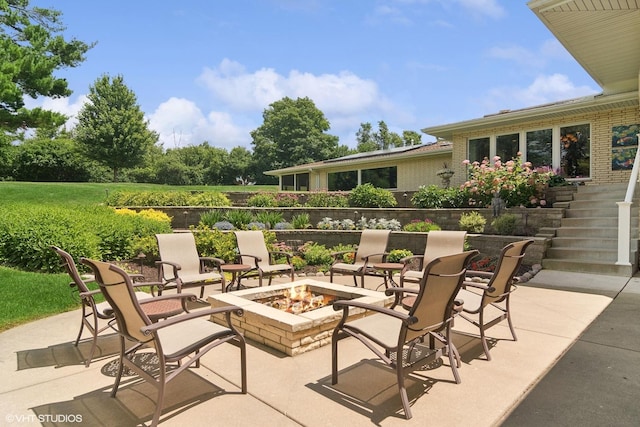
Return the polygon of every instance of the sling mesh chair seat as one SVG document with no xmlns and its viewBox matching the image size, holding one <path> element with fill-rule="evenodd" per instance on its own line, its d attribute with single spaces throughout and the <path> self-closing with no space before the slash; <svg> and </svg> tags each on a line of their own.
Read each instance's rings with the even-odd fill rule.
<svg viewBox="0 0 640 427">
<path fill-rule="evenodd" d="M 291 264 L 292 254 L 281 251 L 269 251 L 266 245 L 263 232 L 259 230 L 251 230 L 249 231 L 235 231 L 238 250 L 237 259 L 239 263 L 251 266 L 251 270 L 243 274 L 243 276 L 257 275 L 259 279 L 259 286 L 262 286 L 263 277 L 269 277 L 268 285 L 271 285 L 272 279 L 274 275 L 286 274 L 290 276 L 290 280 L 294 281 L 294 266 Z M 278 257 L 286 259 L 287 263 L 277 263 Z"/>
<path fill-rule="evenodd" d="M 491 359 L 485 331 L 503 320 L 507 320 L 512 337 L 515 342 L 517 338 L 512 322 L 510 308 L 510 294 L 516 290 L 515 277 L 522 263 L 527 248 L 534 240 L 524 240 L 506 245 L 502 250 L 495 271 L 491 273 L 476 271 L 467 271 L 467 277 L 463 283 L 464 288 L 459 291 L 457 298 L 464 302 L 463 311 L 459 316 L 478 327 L 483 348 L 487 361 Z M 498 310 L 500 314 L 496 317 L 488 321 L 485 318 L 485 309 L 488 305 Z M 482 283 L 471 278 L 487 278 L 489 283 Z"/>
<path fill-rule="evenodd" d="M 401 262 L 404 266 L 400 273 L 400 287 L 404 287 L 409 283 L 419 283 L 422 277 L 424 267 L 433 259 L 441 256 L 464 252 L 464 247 L 466 231 L 436 230 L 428 231 L 425 249 L 423 255 L 415 255 L 403 258 Z M 411 265 L 417 262 L 417 270 L 410 269 Z"/>
<path fill-rule="evenodd" d="M 160 259 L 156 264 L 158 268 L 158 279 L 161 283 L 158 292 L 161 296 L 163 290 L 175 288 L 179 294 L 184 288 L 200 287 L 200 298 L 204 298 L 204 290 L 206 285 L 221 283 L 222 293 L 225 289 L 225 279 L 220 269 L 220 265 L 224 264 L 224 260 L 214 257 L 199 257 L 194 236 L 190 233 L 156 234 Z"/>
<path fill-rule="evenodd" d="M 113 308 L 120 340 L 120 352 L 118 370 L 111 394 L 114 398 L 118 390 L 125 367 L 134 372 L 143 379 L 157 388 L 158 392 L 156 406 L 151 425 L 156 426 L 160 421 L 166 385 L 178 375 L 193 365 L 199 367 L 200 358 L 209 351 L 224 343 L 229 343 L 240 348 L 241 390 L 244 395 L 247 391 L 246 370 L 246 347 L 244 337 L 232 324 L 231 315 L 243 316 L 243 309 L 233 305 L 212 309 L 202 309 L 176 316 L 164 321 L 153 323 L 142 309 L 135 297 L 131 281 L 126 272 L 112 264 L 82 258 L 82 262 L 93 269 L 98 285 Z M 154 352 L 158 360 L 157 369 L 150 371 L 136 362 L 135 354 L 140 350 L 150 349 Z M 206 320 L 215 314 L 224 314 L 226 318 L 225 326 Z"/>
<path fill-rule="evenodd" d="M 471 258 L 476 255 L 478 251 L 470 251 L 436 258 L 427 264 L 414 302 L 408 312 L 397 311 L 392 309 L 351 300 L 340 300 L 335 302 L 333 306 L 335 310 L 343 310 L 342 317 L 332 334 L 332 384 L 338 384 L 338 341 L 350 337 L 356 338 L 372 351 L 384 362 L 395 369 L 399 391 L 406 419 L 410 419 L 412 415 L 404 382 L 406 373 L 418 362 L 422 361 L 429 353 L 437 356 L 448 355 L 449 361 L 456 383 L 461 382 L 457 369 L 460 363 L 456 349 L 450 338 L 451 327 L 454 314 L 454 298 L 462 285 L 466 266 Z M 348 321 L 349 307 L 360 307 L 377 313 L 356 320 Z M 428 349 L 418 358 L 411 358 L 418 344 L 426 342 L 428 337 Z M 391 287 L 385 290 L 386 295 L 401 294 L 407 289 Z"/>
<path fill-rule="evenodd" d="M 360 240 L 355 253 L 353 264 L 343 262 L 340 256 L 353 251 L 344 251 L 332 253 L 334 260 L 330 268 L 330 280 L 333 284 L 333 279 L 334 273 L 339 273 L 353 276 L 354 284 L 357 288 L 358 284 L 357 278 L 360 278 L 360 286 L 364 288 L 364 280 L 365 276 L 380 276 L 380 273 L 372 267 L 376 263 L 385 262 L 387 254 L 386 250 L 390 235 L 390 230 L 378 230 L 366 229 L 361 232 Z"/>
<path fill-rule="evenodd" d="M 87 283 L 94 282 L 93 278 L 83 278 L 78 269 L 72 256 L 67 252 L 56 246 L 50 246 L 52 250 L 58 254 L 65 270 L 72 279 L 70 285 L 78 294 L 82 305 L 80 329 L 73 345 L 78 346 L 85 328 L 92 334 L 92 344 L 89 354 L 84 364 L 89 367 L 97 349 L 98 343 L 98 335 L 107 330 L 112 330 L 114 317 L 113 309 L 108 301 L 98 302 L 95 297 L 102 292 L 98 289 L 92 290 L 88 288 Z M 145 292 L 137 291 L 133 295 L 142 303 L 143 311 L 154 321 L 187 311 L 186 300 L 194 298 L 168 298 L 151 300 L 152 295 Z M 134 284 L 135 288 L 158 284 L 156 283 L 139 282 Z"/>
</svg>

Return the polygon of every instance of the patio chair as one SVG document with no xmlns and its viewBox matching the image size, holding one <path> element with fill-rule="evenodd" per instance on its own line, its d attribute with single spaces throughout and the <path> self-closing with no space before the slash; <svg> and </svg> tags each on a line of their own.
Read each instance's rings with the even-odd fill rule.
<svg viewBox="0 0 640 427">
<path fill-rule="evenodd" d="M 450 338 L 451 326 L 454 314 L 454 298 L 461 286 L 468 261 L 479 252 L 474 250 L 436 258 L 426 265 L 419 289 L 415 290 L 416 294 L 415 300 L 408 313 L 352 300 L 338 300 L 333 305 L 334 309 L 343 311 L 342 317 L 332 334 L 332 384 L 338 384 L 338 341 L 348 337 L 353 337 L 359 340 L 384 362 L 395 369 L 401 399 L 406 419 L 410 419 L 412 415 L 404 382 L 405 376 L 416 363 L 424 361 L 427 356 L 434 354 L 437 358 L 447 354 L 456 384 L 461 382 L 457 369 L 460 365 L 458 353 Z M 350 307 L 358 307 L 377 312 L 375 314 L 347 322 Z M 386 295 L 404 293 L 405 289 L 392 287 L 385 290 Z M 428 337 L 428 344 L 419 345 Z"/>
<path fill-rule="evenodd" d="M 464 251 L 464 244 L 466 235 L 466 231 L 433 230 L 428 232 L 425 249 L 423 254 L 406 257 L 401 260 L 405 267 L 401 270 L 399 282 L 400 287 L 405 287 L 405 283 L 420 283 L 422 276 L 424 267 L 432 260 L 438 257 L 458 253 Z M 417 260 L 417 270 L 409 269 Z"/>
<path fill-rule="evenodd" d="M 83 258 L 82 262 L 93 269 L 98 285 L 113 308 L 120 338 L 120 352 L 118 370 L 111 394 L 114 398 L 118 390 L 125 366 L 158 389 L 158 395 L 151 425 L 157 426 L 162 410 L 166 385 L 178 375 L 193 365 L 199 367 L 200 358 L 210 350 L 224 343 L 232 344 L 240 349 L 241 381 L 241 389 L 243 394 L 247 393 L 246 370 L 246 349 L 244 337 L 232 326 L 231 313 L 241 316 L 243 312 L 241 308 L 233 305 L 211 309 L 205 309 L 183 314 L 161 322 L 153 323 L 145 313 L 136 299 L 133 290 L 131 279 L 123 270 L 112 264 Z M 157 358 L 157 365 L 152 369 L 136 362 L 135 354 L 140 350 L 151 348 Z M 209 321 L 209 317 L 221 313 L 226 316 L 226 326 Z"/>
<path fill-rule="evenodd" d="M 221 283 L 222 293 L 225 289 L 225 279 L 220 269 L 220 265 L 224 264 L 224 260 L 213 257 L 199 257 L 194 236 L 190 233 L 156 234 L 160 259 L 156 263 L 158 270 L 158 279 L 161 283 L 158 290 L 160 296 L 165 289 L 176 289 L 179 294 L 184 288 L 200 287 L 200 298 L 204 298 L 204 289 L 206 285 Z"/>
<path fill-rule="evenodd" d="M 360 240 L 355 253 L 353 264 L 342 262 L 341 255 L 354 251 L 342 251 L 332 253 L 334 260 L 330 268 L 330 280 L 333 284 L 333 279 L 334 273 L 339 273 L 353 276 L 354 286 L 358 286 L 357 278 L 360 277 L 360 286 L 364 288 L 364 280 L 365 276 L 381 276 L 380 272 L 373 268 L 374 263 L 380 263 L 385 261 L 387 254 L 386 250 L 390 235 L 390 230 L 378 230 L 366 229 L 361 232 Z"/>
<path fill-rule="evenodd" d="M 111 329 L 114 318 L 113 310 L 108 301 L 97 302 L 95 297 L 102 292 L 98 289 L 94 290 L 89 289 L 87 284 L 95 281 L 93 277 L 85 278 L 80 274 L 73 258 L 69 253 L 56 246 L 49 247 L 56 252 L 62 261 L 64 269 L 72 279 L 69 285 L 78 293 L 82 305 L 80 329 L 74 344 L 77 348 L 85 327 L 92 333 L 92 344 L 89 355 L 85 361 L 85 366 L 89 367 L 97 348 L 98 335 L 106 330 Z M 143 303 L 144 310 L 152 320 L 156 321 L 187 310 L 186 300 L 166 299 L 156 300 L 151 304 L 152 295 L 146 292 L 136 291 L 134 296 Z M 147 282 L 140 282 L 133 285 L 137 288 L 156 284 Z"/>
<path fill-rule="evenodd" d="M 512 322 L 510 310 L 510 294 L 516 289 L 515 278 L 524 257 L 526 249 L 534 240 L 524 240 L 509 244 L 502 249 L 495 271 L 491 273 L 479 271 L 467 271 L 463 287 L 456 298 L 464 302 L 461 317 L 478 327 L 483 348 L 487 360 L 491 360 L 488 343 L 486 338 L 485 331 L 503 320 L 507 320 L 513 340 L 518 341 Z M 485 309 L 489 305 L 499 310 L 500 315 L 487 322 L 485 318 Z M 482 283 L 483 278 L 488 283 Z M 478 315 L 472 318 L 468 315 Z"/>
<path fill-rule="evenodd" d="M 272 279 L 274 275 L 283 274 L 288 274 L 292 282 L 294 279 L 294 268 L 291 262 L 292 254 L 280 251 L 269 251 L 266 245 L 263 232 L 259 230 L 252 230 L 248 231 L 235 231 L 238 249 L 237 262 L 252 267 L 251 269 L 241 275 L 244 277 L 252 275 L 257 275 L 259 279 L 259 286 L 262 286 L 263 277 L 269 277 L 268 285 L 271 285 Z M 277 257 L 286 258 L 287 263 L 277 263 Z"/>
</svg>

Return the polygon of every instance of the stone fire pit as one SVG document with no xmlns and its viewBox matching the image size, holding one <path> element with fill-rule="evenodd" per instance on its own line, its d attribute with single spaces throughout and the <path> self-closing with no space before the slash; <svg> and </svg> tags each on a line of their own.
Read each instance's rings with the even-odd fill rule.
<svg viewBox="0 0 640 427">
<path fill-rule="evenodd" d="M 386 297 L 383 292 L 317 281 L 310 278 L 289 283 L 248 289 L 209 296 L 208 300 L 213 308 L 232 304 L 242 307 L 245 312 L 242 318 L 232 316 L 234 324 L 247 338 L 292 356 L 300 354 L 330 343 L 332 331 L 340 318 L 343 311 L 334 311 L 331 305 L 296 314 L 289 313 L 256 301 L 262 299 L 277 299 L 286 294 L 291 289 L 306 286 L 315 294 L 321 293 L 340 299 L 352 299 L 382 306 L 391 304 L 393 297 Z M 364 310 L 351 308 L 350 318 L 356 318 L 365 316 Z M 213 321 L 223 323 L 222 317 L 218 318 L 214 316 Z"/>
</svg>

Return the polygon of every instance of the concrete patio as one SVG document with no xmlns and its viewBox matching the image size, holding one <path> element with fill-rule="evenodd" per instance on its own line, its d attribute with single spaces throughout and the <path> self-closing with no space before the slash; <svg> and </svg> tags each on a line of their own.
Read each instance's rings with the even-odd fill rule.
<svg viewBox="0 0 640 427">
<path fill-rule="evenodd" d="M 554 386 L 536 398 L 536 386 L 576 342 L 596 318 L 621 294 L 632 295 L 637 313 L 640 279 L 553 272 L 544 270 L 513 294 L 512 305 L 518 341 L 511 341 L 507 325 L 500 324 L 490 329 L 492 362 L 485 360 L 473 327 L 461 319 L 455 323 L 455 342 L 462 356 L 461 384 L 455 384 L 446 360 L 443 365 L 433 364 L 414 371 L 407 383 L 413 414 L 412 420 L 405 420 L 393 372 L 377 361 L 369 350 L 352 338 L 340 342 L 339 383 L 333 387 L 330 381 L 331 357 L 328 345 L 293 358 L 248 341 L 248 395 L 239 394 L 239 362 L 237 349 L 227 344 L 203 356 L 201 367 L 186 372 L 169 385 L 161 420 L 162 426 L 251 426 L 255 425 L 286 426 L 374 425 L 387 426 L 431 425 L 446 426 L 541 425 L 527 422 L 528 416 L 541 409 L 529 399 L 549 399 Z M 148 425 L 154 409 L 155 389 L 133 377 L 126 377 L 115 399 L 109 397 L 118 346 L 116 335 L 105 335 L 100 340 L 99 355 L 87 369 L 82 362 L 90 347 L 86 341 L 77 348 L 72 345 L 79 325 L 80 311 L 73 311 L 23 325 L 0 334 L 0 367 L 4 375 L 0 388 L 0 425 L 72 425 L 125 426 Z M 366 287 L 374 290 L 379 284 L 379 280 L 370 277 Z M 350 284 L 350 278 L 338 277 L 339 283 Z M 541 423 L 551 426 L 549 419 L 539 418 Z M 638 390 L 638 373 L 633 387 Z"/>
</svg>

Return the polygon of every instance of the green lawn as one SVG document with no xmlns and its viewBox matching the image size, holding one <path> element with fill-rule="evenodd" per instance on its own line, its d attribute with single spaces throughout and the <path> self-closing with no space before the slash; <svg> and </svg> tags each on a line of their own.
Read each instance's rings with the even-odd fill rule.
<svg viewBox="0 0 640 427">
<path fill-rule="evenodd" d="M 69 284 L 70 278 L 65 274 L 46 274 L 26 272 L 0 266 L 0 332 L 17 325 L 80 307 L 78 298 L 73 298 Z M 171 191 L 194 190 L 219 191 L 275 191 L 275 186 L 172 186 L 130 183 L 37 183 L 25 182 L 0 182 L 0 203 L 6 204 L 17 203 L 40 205 L 62 205 L 70 207 L 103 203 L 108 191 L 126 190 L 135 191 Z"/>
</svg>

